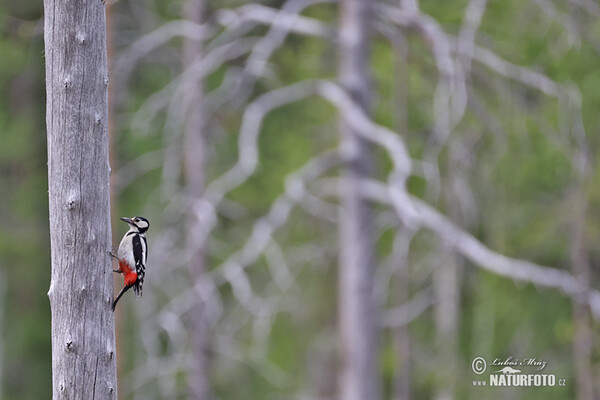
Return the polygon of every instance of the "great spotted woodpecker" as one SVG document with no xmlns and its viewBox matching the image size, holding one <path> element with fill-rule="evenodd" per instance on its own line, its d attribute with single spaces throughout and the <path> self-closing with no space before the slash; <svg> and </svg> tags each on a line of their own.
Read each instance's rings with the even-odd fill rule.
<svg viewBox="0 0 600 400">
<path fill-rule="evenodd" d="M 149 223 L 147 219 L 142 217 L 127 218 L 123 217 L 120 219 L 129 224 L 129 229 L 121 241 L 116 256 L 109 252 L 110 255 L 118 260 L 119 264 L 119 268 L 112 271 L 124 274 L 124 286 L 111 305 L 113 312 L 117 303 L 122 296 L 128 290 L 133 287 L 136 296 L 142 296 L 142 287 L 144 279 L 148 248 L 145 234 L 149 228 Z"/>
</svg>

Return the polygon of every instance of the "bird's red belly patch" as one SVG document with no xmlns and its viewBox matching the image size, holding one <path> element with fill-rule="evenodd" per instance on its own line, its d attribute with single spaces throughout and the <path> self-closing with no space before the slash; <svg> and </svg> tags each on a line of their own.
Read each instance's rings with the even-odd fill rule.
<svg viewBox="0 0 600 400">
<path fill-rule="evenodd" d="M 133 285 L 136 281 L 137 279 L 137 275 L 133 268 L 131 268 L 127 262 L 120 260 L 119 263 L 119 268 L 122 273 L 123 273 L 124 277 L 124 284 L 125 286 L 129 286 Z"/>
</svg>

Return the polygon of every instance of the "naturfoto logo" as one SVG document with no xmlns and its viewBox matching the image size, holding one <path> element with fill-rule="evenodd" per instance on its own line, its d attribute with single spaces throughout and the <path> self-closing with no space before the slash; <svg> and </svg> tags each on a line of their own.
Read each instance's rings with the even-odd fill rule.
<svg viewBox="0 0 600 400">
<path fill-rule="evenodd" d="M 488 380 L 474 380 L 472 385 L 477 386 L 512 387 L 523 387 L 566 386 L 566 379 L 562 378 L 557 379 L 554 374 L 539 373 L 546 368 L 547 364 L 545 360 L 531 357 L 520 359 L 511 356 L 505 359 L 499 358 L 493 358 L 489 363 L 482 357 L 475 357 L 472 362 L 471 366 L 474 373 L 478 375 L 483 375 L 486 371 L 489 364 L 490 368 Z"/>
</svg>

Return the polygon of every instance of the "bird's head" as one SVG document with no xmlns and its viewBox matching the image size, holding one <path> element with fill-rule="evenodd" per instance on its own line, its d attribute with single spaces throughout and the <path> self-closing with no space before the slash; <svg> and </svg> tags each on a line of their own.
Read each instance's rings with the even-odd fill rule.
<svg viewBox="0 0 600 400">
<path fill-rule="evenodd" d="M 120 219 L 128 224 L 129 224 L 131 230 L 137 231 L 137 232 L 141 233 L 145 233 L 149 228 L 149 222 L 146 218 L 142 217 L 132 217 L 134 218 L 121 217 Z"/>
</svg>

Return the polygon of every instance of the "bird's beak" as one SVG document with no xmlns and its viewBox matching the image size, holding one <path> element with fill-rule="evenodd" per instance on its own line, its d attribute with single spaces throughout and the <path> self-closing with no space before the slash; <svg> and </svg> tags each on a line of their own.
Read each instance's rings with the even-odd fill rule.
<svg viewBox="0 0 600 400">
<path fill-rule="evenodd" d="M 125 222 L 129 224 L 133 224 L 133 223 L 132 219 L 125 217 L 121 217 L 120 219 Z"/>
</svg>

